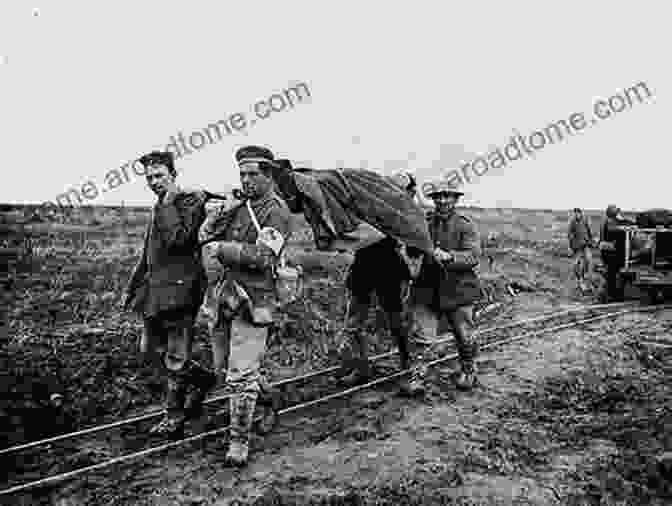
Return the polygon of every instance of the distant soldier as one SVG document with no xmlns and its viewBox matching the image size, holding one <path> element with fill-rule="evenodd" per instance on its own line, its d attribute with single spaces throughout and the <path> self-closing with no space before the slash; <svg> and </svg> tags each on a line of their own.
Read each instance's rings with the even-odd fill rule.
<svg viewBox="0 0 672 506">
<path fill-rule="evenodd" d="M 481 250 L 478 232 L 472 220 L 455 210 L 459 198 L 465 194 L 445 180 L 436 184 L 426 182 L 423 187 L 424 195 L 434 201 L 435 209 L 428 213 L 429 230 L 435 247 L 433 258 L 426 258 L 412 292 L 411 305 L 415 329 L 411 337 L 421 361 L 424 361 L 427 350 L 437 339 L 439 321 L 443 317 L 447 318 L 456 339 L 461 369 L 453 378 L 458 388 L 466 390 L 470 389 L 477 383 L 475 361 L 478 350 L 477 342 L 473 332 L 473 305 L 481 296 L 481 286 L 477 272 Z M 415 367 L 410 379 L 415 391 L 423 388 L 423 381 L 426 370 L 423 365 Z"/>
<path fill-rule="evenodd" d="M 249 440 L 256 405 L 264 384 L 260 370 L 267 343 L 269 328 L 273 322 L 278 301 L 276 293 L 276 274 L 290 231 L 290 212 L 285 202 L 275 192 L 270 170 L 275 156 L 266 147 L 248 146 L 238 150 L 235 155 L 240 169 L 240 176 L 243 193 L 239 203 L 208 218 L 199 232 L 203 246 L 202 259 L 209 283 L 197 319 L 197 325 L 209 333 L 212 340 L 214 368 L 230 393 L 230 429 L 229 448 L 225 458 L 228 465 L 243 466 L 248 462 Z"/>
<path fill-rule="evenodd" d="M 592 258 L 593 234 L 588 220 L 584 215 L 580 208 L 573 208 L 574 215 L 568 227 L 568 235 L 569 247 L 571 251 L 574 262 L 574 272 L 579 288 L 582 292 L 586 290 L 586 278 L 590 279 L 592 272 Z"/>
<path fill-rule="evenodd" d="M 606 210 L 606 217 L 601 229 L 599 247 L 602 259 L 606 268 L 606 290 L 603 296 L 605 302 L 620 301 L 624 300 L 624 287 L 622 281 L 619 277 L 619 271 L 625 264 L 625 232 L 617 228 L 621 226 L 634 225 L 634 222 L 623 217 L 620 209 L 615 205 L 609 205 Z"/>
<path fill-rule="evenodd" d="M 141 342 L 141 351 L 166 373 L 167 378 L 166 411 L 165 417 L 151 429 L 152 433 L 167 435 L 180 435 L 189 416 L 198 412 L 206 391 L 214 384 L 214 375 L 191 359 L 194 317 L 202 296 L 203 283 L 202 270 L 197 254 L 198 230 L 205 216 L 205 197 L 202 192 L 186 191 L 175 185 L 176 174 L 172 152 L 151 152 L 139 160 L 144 167 L 147 184 L 159 199 L 153 207 L 150 222 L 147 228 L 141 257 L 132 274 L 125 295 L 123 308 L 137 311 L 144 319 L 144 330 Z"/>
</svg>

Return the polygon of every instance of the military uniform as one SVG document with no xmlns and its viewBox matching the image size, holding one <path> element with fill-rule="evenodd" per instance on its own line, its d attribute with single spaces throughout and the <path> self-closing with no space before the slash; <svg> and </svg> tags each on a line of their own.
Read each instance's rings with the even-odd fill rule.
<svg viewBox="0 0 672 506">
<path fill-rule="evenodd" d="M 479 257 L 481 253 L 480 239 L 476 227 L 470 218 L 454 211 L 445 215 L 431 210 L 427 216 L 430 233 L 436 249 L 451 257 L 447 260 L 440 261 L 432 257 L 426 257 L 419 276 L 413 287 L 410 302 L 412 319 L 414 328 L 411 334 L 411 341 L 416 349 L 416 360 L 423 362 L 427 357 L 428 349 L 437 339 L 439 321 L 445 316 L 455 336 L 463 375 L 473 376 L 475 372 L 474 362 L 478 349 L 477 342 L 473 333 L 473 305 L 481 296 L 481 288 L 478 273 Z M 450 186 L 440 184 L 435 187 L 425 188 L 425 194 L 430 197 L 438 192 L 463 194 Z M 424 366 L 418 365 L 415 370 L 413 377 L 420 380 L 425 374 Z"/>
<path fill-rule="evenodd" d="M 158 359 L 158 365 L 166 370 L 167 376 L 166 417 L 152 431 L 161 433 L 179 432 L 193 407 L 196 411 L 204 393 L 212 382 L 214 376 L 190 358 L 193 338 L 193 321 L 204 287 L 201 266 L 197 256 L 198 230 L 205 216 L 206 195 L 202 192 L 180 190 L 172 202 L 158 202 L 153 208 L 150 223 L 147 228 L 140 260 L 135 266 L 126 290 L 127 308 L 140 314 L 144 321 L 144 330 L 140 346 L 143 353 Z"/>
<path fill-rule="evenodd" d="M 384 237 L 357 249 L 346 278 L 346 285 L 349 295 L 349 309 L 345 327 L 342 332 L 339 352 L 343 365 L 343 375 L 341 379 L 347 384 L 360 383 L 371 378 L 371 370 L 368 355 L 368 340 L 364 331 L 371 306 L 375 295 L 387 318 L 387 324 L 399 350 L 401 369 L 407 369 L 410 365 L 410 357 L 408 349 L 408 327 L 404 319 L 404 307 L 412 280 L 418 275 L 424 251 L 416 247 L 409 246 L 390 236 Z M 392 183 L 403 190 L 409 198 L 415 201 L 417 183 L 412 174 L 403 172 L 393 175 L 390 179 Z M 403 393 L 411 393 L 406 386 L 407 381 L 401 380 L 401 386 Z M 426 250 L 431 251 L 429 236 L 425 231 Z M 418 218 L 422 220 L 422 214 L 419 209 Z"/>
<path fill-rule="evenodd" d="M 620 216 L 620 210 L 617 206 L 609 205 L 606 211 L 606 219 L 602 226 L 600 233 L 600 241 L 599 245 L 602 259 L 606 268 L 606 290 L 602 297 L 607 301 L 621 301 L 624 297 L 624 288 L 623 284 L 619 278 L 620 269 L 625 266 L 625 232 L 617 228 L 626 225 L 632 225 L 635 223 Z"/>
<path fill-rule="evenodd" d="M 573 253 L 574 267 L 574 273 L 581 290 L 585 289 L 585 281 L 592 273 L 592 250 L 593 242 L 592 231 L 588 220 L 584 215 L 579 219 L 573 216 L 568 228 L 568 236 L 569 246 Z"/>
<path fill-rule="evenodd" d="M 241 202 L 212 216 L 201 226 L 202 259 L 208 281 L 208 288 L 198 316 L 199 325 L 207 327 L 211 333 L 214 367 L 231 395 L 230 404 L 231 425 L 230 434 L 230 445 L 241 458 L 241 465 L 246 458 L 248 443 L 255 408 L 263 381 L 260 368 L 267 341 L 269 326 L 273 323 L 277 302 L 275 282 L 275 273 L 282 254 L 282 247 L 290 234 L 290 212 L 285 202 L 275 192 L 271 191 L 259 199 Z M 255 217 L 262 233 L 273 235 L 279 248 L 275 249 L 266 242 L 260 241 L 260 233 L 255 224 Z"/>
</svg>

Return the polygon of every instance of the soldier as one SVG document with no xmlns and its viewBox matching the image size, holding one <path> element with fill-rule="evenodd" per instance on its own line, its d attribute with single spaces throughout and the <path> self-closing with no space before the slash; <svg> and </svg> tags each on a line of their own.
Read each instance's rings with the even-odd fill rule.
<svg viewBox="0 0 672 506">
<path fill-rule="evenodd" d="M 197 318 L 197 325 L 210 333 L 212 340 L 214 368 L 230 393 L 230 429 L 229 448 L 225 458 L 227 465 L 244 466 L 248 460 L 250 434 L 255 407 L 262 387 L 261 362 L 266 349 L 269 327 L 273 322 L 277 302 L 275 280 L 276 270 L 281 259 L 284 245 L 290 234 L 290 212 L 285 202 L 275 193 L 271 171 L 275 155 L 264 147 L 248 146 L 238 150 L 235 156 L 239 166 L 242 189 L 241 203 L 220 212 L 204 223 L 200 232 L 203 248 L 202 252 L 208 283 L 205 297 Z"/>
<path fill-rule="evenodd" d="M 475 361 L 478 350 L 477 342 L 473 333 L 473 305 L 481 296 L 480 282 L 477 272 L 481 250 L 477 229 L 469 218 L 456 211 L 455 207 L 459 199 L 464 193 L 446 180 L 435 184 L 429 183 L 423 184 L 423 193 L 434 202 L 436 208 L 428 213 L 429 230 L 435 246 L 433 258 L 426 258 L 413 289 L 410 303 L 415 327 L 410 338 L 416 350 L 416 358 L 421 364 L 414 367 L 410 381 L 414 391 L 424 390 L 424 376 L 427 368 L 422 365 L 429 346 L 437 339 L 438 325 L 442 317 L 446 317 L 456 338 L 461 369 L 453 378 L 458 388 L 465 390 L 471 389 L 477 383 Z"/>
<path fill-rule="evenodd" d="M 606 268 L 605 279 L 606 277 L 606 289 L 602 297 L 605 302 L 620 301 L 624 300 L 624 287 L 622 282 L 619 278 L 619 271 L 625 264 L 625 232 L 617 228 L 620 226 L 633 225 L 634 222 L 623 217 L 620 209 L 615 205 L 609 205 L 605 211 L 606 218 L 601 229 L 599 247 L 602 259 Z"/>
<path fill-rule="evenodd" d="M 590 279 L 592 272 L 592 255 L 593 237 L 591 228 L 589 222 L 584 216 L 581 208 L 573 208 L 574 215 L 568 227 L 568 236 L 569 246 L 574 262 L 574 271 L 579 289 L 582 292 L 586 290 L 586 278 Z"/>
<path fill-rule="evenodd" d="M 405 247 L 397 240 L 389 236 L 385 237 L 356 251 L 346 279 L 346 285 L 351 298 L 349 313 L 339 350 L 343 364 L 341 381 L 350 385 L 364 382 L 370 379 L 372 374 L 368 357 L 368 342 L 363 331 L 375 293 L 387 317 L 389 329 L 399 349 L 401 368 L 408 369 L 411 363 L 408 342 L 409 338 L 407 325 L 403 318 L 405 295 L 410 287 L 411 280 L 417 276 L 422 260 L 422 251 L 412 247 Z M 417 185 L 414 177 L 408 173 L 399 173 L 392 176 L 392 181 L 415 200 L 417 193 Z M 400 382 L 401 392 L 410 395 L 418 393 L 406 379 Z"/>
<path fill-rule="evenodd" d="M 180 189 L 175 182 L 176 176 L 172 152 L 151 152 L 139 160 L 144 167 L 147 184 L 157 197 L 147 229 L 141 257 L 132 274 L 125 294 L 123 308 L 138 312 L 144 318 L 144 330 L 141 342 L 141 352 L 167 374 L 166 416 L 150 430 L 153 434 L 180 435 L 187 419 L 198 413 L 206 391 L 215 381 L 215 376 L 191 359 L 194 317 L 202 296 L 203 283 L 201 266 L 197 256 L 198 230 L 205 216 L 205 193 Z"/>
</svg>

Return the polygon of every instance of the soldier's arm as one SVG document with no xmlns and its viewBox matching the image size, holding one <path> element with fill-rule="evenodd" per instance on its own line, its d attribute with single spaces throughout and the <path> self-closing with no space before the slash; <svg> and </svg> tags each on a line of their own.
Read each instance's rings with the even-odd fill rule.
<svg viewBox="0 0 672 506">
<path fill-rule="evenodd" d="M 126 290 L 126 294 L 132 292 L 140 283 L 144 277 L 147 271 L 147 262 L 145 250 L 143 249 L 142 255 L 136 264 L 129 279 Z"/>
<path fill-rule="evenodd" d="M 124 297 L 123 306 L 126 308 L 133 294 L 144 278 L 147 272 L 148 268 L 146 252 L 146 237 L 145 240 L 140 258 L 134 267 L 124 292 Z M 149 226 L 146 235 L 147 236 L 149 232 Z"/>
<path fill-rule="evenodd" d="M 263 270 L 270 267 L 275 264 L 278 256 L 271 248 L 263 244 L 245 242 L 229 241 L 218 246 L 218 258 L 225 264 L 233 264 L 259 270 Z M 278 235 L 282 236 L 283 247 L 288 238 L 291 233 L 290 223 L 290 212 L 285 206 L 279 206 L 271 212 L 269 217 L 264 223 L 260 223 L 261 228 L 272 228 Z"/>
<path fill-rule="evenodd" d="M 202 224 L 200 225 L 198 235 L 199 241 L 204 241 L 210 238 L 216 231 L 217 227 L 217 223 L 223 215 L 226 210 L 225 205 L 220 205 L 216 207 L 206 208 L 206 216 Z"/>
<path fill-rule="evenodd" d="M 256 244 L 244 243 L 241 254 L 241 263 L 250 267 L 260 269 L 264 269 L 274 264 L 277 257 L 276 253 L 267 246 L 258 242 Z M 282 250 L 291 233 L 291 219 L 289 210 L 284 206 L 278 206 L 264 223 L 260 224 L 263 228 L 269 228 L 273 230 L 282 237 Z"/>
<path fill-rule="evenodd" d="M 481 254 L 481 247 L 478 232 L 475 225 L 471 221 L 466 218 L 461 218 L 461 234 L 462 244 L 460 249 L 453 250 L 449 251 L 453 258 L 448 267 L 456 269 L 469 269 L 479 264 L 479 258 Z"/>
<path fill-rule="evenodd" d="M 571 243 L 573 239 L 575 234 L 574 227 L 574 221 L 572 220 L 569 225 L 568 228 L 567 237 L 569 242 Z"/>
<path fill-rule="evenodd" d="M 201 195 L 195 192 L 190 193 L 184 193 L 179 196 L 181 200 L 180 205 L 181 209 L 173 202 L 158 205 L 156 211 L 158 229 L 164 245 L 168 248 L 179 248 L 185 246 L 193 239 L 195 230 L 200 226 L 201 207 L 204 201 Z"/>
</svg>

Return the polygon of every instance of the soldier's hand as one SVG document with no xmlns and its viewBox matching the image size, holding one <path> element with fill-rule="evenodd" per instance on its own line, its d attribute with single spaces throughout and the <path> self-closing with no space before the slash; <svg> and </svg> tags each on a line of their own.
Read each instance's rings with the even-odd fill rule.
<svg viewBox="0 0 672 506">
<path fill-rule="evenodd" d="M 435 259 L 439 262 L 449 262 L 453 260 L 453 256 L 451 253 L 440 248 L 436 248 L 434 251 L 434 255 Z"/>
</svg>

